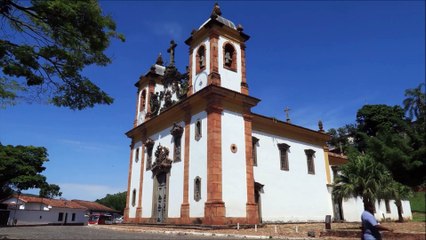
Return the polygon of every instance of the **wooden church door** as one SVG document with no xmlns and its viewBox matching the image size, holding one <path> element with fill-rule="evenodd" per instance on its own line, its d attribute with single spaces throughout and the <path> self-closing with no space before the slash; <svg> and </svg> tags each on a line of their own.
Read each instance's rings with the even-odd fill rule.
<svg viewBox="0 0 426 240">
<path fill-rule="evenodd" d="M 157 180 L 158 184 L 157 191 L 157 198 L 156 196 L 157 202 L 157 223 L 162 223 L 166 217 L 167 197 L 167 175 L 166 173 L 162 173 L 158 175 L 157 176 Z"/>
</svg>

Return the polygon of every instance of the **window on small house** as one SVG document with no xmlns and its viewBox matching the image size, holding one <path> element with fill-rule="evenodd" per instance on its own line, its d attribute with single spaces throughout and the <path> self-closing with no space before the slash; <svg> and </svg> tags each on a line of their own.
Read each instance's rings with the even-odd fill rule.
<svg viewBox="0 0 426 240">
<path fill-rule="evenodd" d="M 253 166 L 257 166 L 257 144 L 259 140 L 258 138 L 254 137 L 252 137 L 252 152 Z"/>
<path fill-rule="evenodd" d="M 194 180 L 194 199 L 197 203 L 201 198 L 201 179 L 198 175 Z"/>
<path fill-rule="evenodd" d="M 284 171 L 289 171 L 289 164 L 288 155 L 288 151 L 290 147 L 288 144 L 282 143 L 277 144 L 278 147 L 280 152 L 280 169 Z"/>
<path fill-rule="evenodd" d="M 64 213 L 62 212 L 60 212 L 58 216 L 58 221 L 63 221 Z"/>
<path fill-rule="evenodd" d="M 385 200 L 385 203 L 386 213 L 391 213 L 390 207 L 389 200 Z"/>
<path fill-rule="evenodd" d="M 134 207 L 136 204 L 136 189 L 133 189 L 132 194 L 132 206 Z"/>
<path fill-rule="evenodd" d="M 139 160 L 139 149 L 138 147 L 135 151 L 135 162 L 138 162 Z"/>
<path fill-rule="evenodd" d="M 72 217 L 71 221 L 75 221 L 76 214 L 74 213 L 72 213 Z"/>
<path fill-rule="evenodd" d="M 306 148 L 305 153 L 307 157 L 307 160 L 308 174 L 315 174 L 314 159 L 314 157 L 315 151 L 311 149 L 307 149 Z"/>
<path fill-rule="evenodd" d="M 202 125 L 201 120 L 197 120 L 195 124 L 195 140 L 197 141 L 201 139 L 202 135 Z"/>
<path fill-rule="evenodd" d="M 236 69 L 236 52 L 234 46 L 230 43 L 226 43 L 223 48 L 223 58 L 224 67 L 235 71 Z"/>
<path fill-rule="evenodd" d="M 196 56 L 196 71 L 197 73 L 205 69 L 206 65 L 206 61 L 205 46 L 203 45 L 198 48 Z"/>
<path fill-rule="evenodd" d="M 147 154 L 146 165 L 146 171 L 151 170 L 152 166 L 152 155 L 154 143 L 152 140 L 148 139 L 145 144 Z"/>
</svg>

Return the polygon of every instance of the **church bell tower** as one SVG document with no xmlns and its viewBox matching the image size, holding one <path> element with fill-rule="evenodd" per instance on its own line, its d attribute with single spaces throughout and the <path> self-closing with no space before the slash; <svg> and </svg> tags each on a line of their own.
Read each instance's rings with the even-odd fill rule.
<svg viewBox="0 0 426 240">
<path fill-rule="evenodd" d="M 248 95 L 248 86 L 246 80 L 245 47 L 245 43 L 250 37 L 243 32 L 243 28 L 240 24 L 237 26 L 229 20 L 223 17 L 219 5 L 216 3 L 212 11 L 210 18 L 197 29 L 192 30 L 191 37 L 184 42 L 190 47 L 190 53 L 189 66 L 190 70 L 189 81 L 189 95 L 194 93 L 209 85 L 216 85 L 237 92 Z"/>
</svg>

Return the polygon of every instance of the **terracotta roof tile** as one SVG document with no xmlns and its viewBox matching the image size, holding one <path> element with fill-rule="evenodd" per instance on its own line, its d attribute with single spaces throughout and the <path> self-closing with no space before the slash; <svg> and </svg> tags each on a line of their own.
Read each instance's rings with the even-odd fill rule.
<svg viewBox="0 0 426 240">
<path fill-rule="evenodd" d="M 120 212 L 113 209 L 96 202 L 87 201 L 81 200 L 71 200 L 76 203 L 77 203 L 82 206 L 83 206 L 88 209 L 93 211 L 106 212 Z"/>
</svg>

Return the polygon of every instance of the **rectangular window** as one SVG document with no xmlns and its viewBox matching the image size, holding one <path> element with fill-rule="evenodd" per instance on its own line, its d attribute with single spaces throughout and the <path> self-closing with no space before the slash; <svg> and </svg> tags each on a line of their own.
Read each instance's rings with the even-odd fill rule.
<svg viewBox="0 0 426 240">
<path fill-rule="evenodd" d="M 58 221 L 63 221 L 63 219 L 64 213 L 62 212 L 60 212 L 58 216 Z"/>
<path fill-rule="evenodd" d="M 152 166 L 152 154 L 154 143 L 154 141 L 148 138 L 145 143 L 146 150 L 147 154 L 146 165 L 146 171 L 151 170 Z"/>
<path fill-rule="evenodd" d="M 385 200 L 385 203 L 386 213 L 391 213 L 390 207 L 389 200 Z"/>
<path fill-rule="evenodd" d="M 257 144 L 259 140 L 258 138 L 254 137 L 252 137 L 252 152 L 253 166 L 257 166 Z"/>
<path fill-rule="evenodd" d="M 174 123 L 174 124 L 171 130 L 171 133 L 173 137 L 174 146 L 173 155 L 173 161 L 176 162 L 180 162 L 181 160 L 181 140 L 183 132 L 183 127 L 178 124 Z"/>
<path fill-rule="evenodd" d="M 72 219 L 70 220 L 75 221 L 76 214 L 74 213 L 72 213 Z"/>
<path fill-rule="evenodd" d="M 277 144 L 278 147 L 280 152 L 280 169 L 284 171 L 289 171 L 289 167 L 288 152 L 290 147 L 288 144 L 282 143 Z"/>
<path fill-rule="evenodd" d="M 135 162 L 138 162 L 139 160 L 139 148 L 137 148 L 135 154 Z"/>
<path fill-rule="evenodd" d="M 311 149 L 307 149 L 306 148 L 305 153 L 307 157 L 307 162 L 308 174 L 315 174 L 314 159 L 314 157 L 315 151 Z"/>
</svg>

